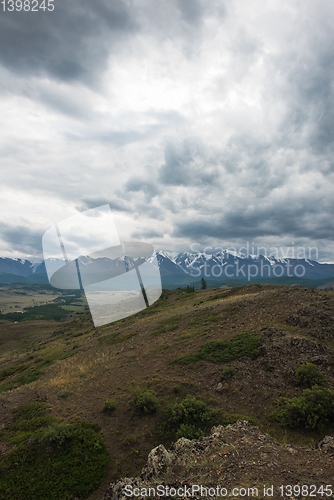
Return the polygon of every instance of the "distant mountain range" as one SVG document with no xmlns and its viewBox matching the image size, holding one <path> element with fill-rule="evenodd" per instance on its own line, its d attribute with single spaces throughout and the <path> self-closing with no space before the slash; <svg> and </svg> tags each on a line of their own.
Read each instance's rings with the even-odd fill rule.
<svg viewBox="0 0 334 500">
<path fill-rule="evenodd" d="M 307 259 L 296 259 L 246 255 L 225 250 L 211 255 L 203 253 L 191 253 L 187 252 L 175 253 L 160 251 L 156 253 L 163 282 L 185 283 L 197 281 L 204 277 L 210 280 L 221 280 L 237 279 L 244 280 L 289 277 L 315 280 L 334 278 L 334 263 L 320 263 L 316 261 Z M 48 283 L 44 261 L 34 263 L 24 259 L 0 258 L 0 282 L 5 283 L 21 282 L 28 283 Z M 103 257 L 96 259 L 82 255 L 78 260 L 81 264 L 89 267 L 94 274 L 98 269 L 98 274 L 103 280 L 103 273 L 124 266 L 129 270 L 140 260 L 125 257 L 124 262 L 120 259 L 110 259 Z M 56 259 L 48 262 L 56 269 L 62 266 L 63 261 Z"/>
<path fill-rule="evenodd" d="M 233 279 L 264 278 L 269 277 L 276 278 L 288 276 L 293 277 L 311 279 L 322 279 L 334 276 L 334 263 L 320 263 L 314 260 L 304 259 L 277 258 L 272 256 L 266 257 L 262 255 L 254 256 L 242 254 L 225 250 L 211 255 L 203 253 L 181 253 L 174 255 L 167 252 L 158 252 L 157 256 L 162 274 L 178 274 L 182 273 L 187 274 L 197 279 L 203 276 L 212 279 L 222 280 L 223 279 Z"/>
</svg>

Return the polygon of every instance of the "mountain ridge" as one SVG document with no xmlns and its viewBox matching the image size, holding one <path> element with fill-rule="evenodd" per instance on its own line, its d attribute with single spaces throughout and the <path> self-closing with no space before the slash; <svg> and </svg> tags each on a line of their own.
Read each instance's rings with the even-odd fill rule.
<svg viewBox="0 0 334 500">
<path fill-rule="evenodd" d="M 215 280 L 226 279 L 278 278 L 287 276 L 299 278 L 316 279 L 330 278 L 334 276 L 334 263 L 323 263 L 306 258 L 302 259 L 259 255 L 249 255 L 225 250 L 211 254 L 201 252 L 193 253 L 187 252 L 173 253 L 165 251 L 159 251 L 148 260 L 153 262 L 156 256 L 162 277 L 177 275 L 184 277 L 188 276 L 199 279 L 203 277 Z M 46 274 L 45 261 L 33 262 L 26 259 L 14 259 L 6 257 L 0 257 L 0 273 L 26 277 Z M 79 256 L 79 260 L 83 265 L 98 266 L 102 273 L 104 267 L 108 269 L 119 266 L 120 261 L 124 260 L 127 266 L 131 268 L 139 261 L 127 256 L 123 259 L 109 259 L 105 257 L 94 259 L 88 256 Z M 60 267 L 63 261 L 59 259 L 46 259 L 52 262 L 52 266 Z"/>
</svg>

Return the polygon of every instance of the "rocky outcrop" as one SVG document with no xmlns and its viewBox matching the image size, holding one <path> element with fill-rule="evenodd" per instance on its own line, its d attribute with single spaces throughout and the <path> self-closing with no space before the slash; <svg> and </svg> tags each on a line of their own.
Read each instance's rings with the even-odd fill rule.
<svg viewBox="0 0 334 500">
<path fill-rule="evenodd" d="M 159 498 L 172 498 L 177 490 L 177 496 L 182 497 L 203 498 L 203 493 L 195 488 L 211 488 L 210 498 L 216 498 L 215 488 L 225 488 L 228 496 L 236 488 L 256 487 L 263 496 L 263 485 L 272 485 L 275 497 L 285 498 L 279 494 L 279 486 L 288 484 L 293 485 L 311 484 L 320 485 L 331 484 L 334 467 L 334 437 L 326 436 L 317 444 L 316 448 L 305 448 L 293 445 L 283 445 L 246 420 L 240 420 L 233 425 L 212 427 L 211 435 L 194 440 L 182 438 L 172 444 L 170 451 L 160 444 L 150 452 L 147 463 L 138 478 L 125 478 L 111 484 L 102 500 L 125 500 L 129 498 L 142 499 L 150 495 Z"/>
<path fill-rule="evenodd" d="M 332 436 L 325 436 L 323 439 L 318 442 L 317 447 L 319 449 L 323 452 L 332 455 L 334 455 L 334 437 Z"/>
</svg>

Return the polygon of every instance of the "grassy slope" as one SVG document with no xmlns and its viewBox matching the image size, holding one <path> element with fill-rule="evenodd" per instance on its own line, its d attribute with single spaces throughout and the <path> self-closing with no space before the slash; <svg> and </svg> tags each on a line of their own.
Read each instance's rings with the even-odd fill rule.
<svg viewBox="0 0 334 500">
<path fill-rule="evenodd" d="M 334 280 L 332 278 L 312 279 L 307 279 L 295 277 L 287 277 L 277 278 L 273 277 L 269 278 L 256 278 L 249 280 L 240 278 L 236 279 L 213 279 L 209 277 L 205 277 L 207 284 L 207 288 L 214 288 L 223 286 L 232 287 L 254 284 L 265 284 L 288 285 L 298 284 L 305 287 L 316 288 Z M 163 287 L 172 290 L 178 287 L 183 287 L 187 285 L 191 285 L 198 289 L 202 288 L 200 278 L 196 278 L 189 275 L 169 275 L 162 277 Z"/>
<path fill-rule="evenodd" d="M 38 322 L 11 326 L 13 337 L 7 334 L 8 322 L 0 325 L 1 358 L 0 369 L 30 363 L 33 368 L 48 360 L 40 369 L 42 373 L 37 380 L 0 395 L 3 412 L 1 422 L 6 424 L 12 420 L 12 408 L 44 398 L 53 406 L 52 415 L 70 423 L 82 418 L 100 424 L 111 459 L 108 475 L 98 491 L 91 495 L 90 500 L 99 500 L 110 480 L 138 474 L 151 448 L 162 442 L 168 446 L 171 440 L 157 435 L 156 429 L 162 415 L 170 405 L 190 394 L 206 402 L 210 408 L 251 417 L 278 439 L 306 445 L 313 444 L 321 437 L 320 433 L 286 430 L 266 419 L 273 410 L 275 401 L 280 395 L 293 396 L 303 392 L 293 384 L 293 371 L 303 362 L 312 361 L 318 355 L 319 368 L 329 379 L 329 388 L 334 386 L 333 351 L 334 319 L 334 293 L 298 287 L 266 285 L 250 285 L 230 290 L 209 290 L 188 294 L 180 291 L 168 292 L 153 306 L 135 316 L 95 329 L 89 316 L 52 328 L 50 322 L 36 330 Z M 181 356 L 198 353 L 205 342 L 216 340 L 228 340 L 245 331 L 256 332 L 262 340 L 262 356 L 254 360 L 246 358 L 216 363 L 203 359 L 187 365 L 170 363 Z M 155 391 L 161 404 L 156 414 L 143 417 L 133 414 L 133 391 L 139 387 Z M 100 412 L 107 397 L 117 403 L 117 410 L 110 415 Z M 236 376 L 222 383 L 220 375 L 225 367 L 233 368 Z M 12 374 L 3 380 L 0 385 L 9 384 L 16 375 Z M 15 338 L 14 326 L 21 332 Z M 0 452 L 7 450 L 3 443 Z"/>
</svg>

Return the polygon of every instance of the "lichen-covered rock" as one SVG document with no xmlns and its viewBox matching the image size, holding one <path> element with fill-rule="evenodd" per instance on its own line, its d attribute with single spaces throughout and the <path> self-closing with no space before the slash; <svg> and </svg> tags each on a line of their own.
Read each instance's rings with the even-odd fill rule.
<svg viewBox="0 0 334 500">
<path fill-rule="evenodd" d="M 152 449 L 148 456 L 147 464 L 143 469 L 141 474 L 141 478 L 145 480 L 153 477 L 165 471 L 168 466 L 171 462 L 173 457 L 172 453 L 167 451 L 163 445 L 160 445 L 153 449 Z"/>
<path fill-rule="evenodd" d="M 191 440 L 190 440 L 186 438 L 182 437 L 176 441 L 172 446 L 172 449 L 177 453 L 178 453 L 182 450 L 188 449 L 191 444 Z"/>
<path fill-rule="evenodd" d="M 332 455 L 334 455 L 334 437 L 332 436 L 326 436 L 318 442 L 317 447 L 319 449 L 323 452 Z"/>
</svg>

